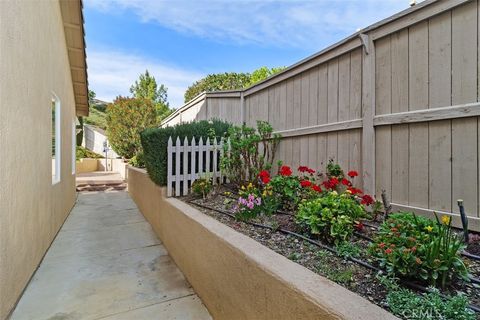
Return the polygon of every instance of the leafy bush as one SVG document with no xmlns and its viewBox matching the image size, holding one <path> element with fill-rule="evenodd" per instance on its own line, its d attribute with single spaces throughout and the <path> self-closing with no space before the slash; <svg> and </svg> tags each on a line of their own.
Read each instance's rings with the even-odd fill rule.
<svg viewBox="0 0 480 320">
<path fill-rule="evenodd" d="M 379 260 L 381 266 L 386 267 L 388 272 L 402 277 L 420 278 L 434 286 L 440 284 L 443 288 L 447 281 L 456 275 L 467 279 L 468 272 L 460 256 L 460 252 L 465 247 L 459 237 L 452 232 L 449 217 L 442 218 L 443 222 L 435 221 L 407 212 L 393 213 L 380 227 L 370 248 L 371 253 Z"/>
<path fill-rule="evenodd" d="M 202 174 L 199 178 L 194 181 L 191 186 L 193 192 L 196 194 L 201 196 L 205 199 L 211 191 L 213 186 L 212 185 L 212 178 L 211 174 Z"/>
<path fill-rule="evenodd" d="M 293 211 L 296 209 L 301 200 L 306 199 L 311 199 L 319 196 L 322 191 L 321 187 L 316 183 L 314 174 L 315 170 L 301 165 L 298 169 L 300 176 L 293 175 L 290 167 L 282 165 L 282 162 L 279 162 L 279 168 L 278 175 L 272 178 L 270 183 L 276 196 L 280 199 L 283 209 Z"/>
<path fill-rule="evenodd" d="M 147 128 L 155 127 L 156 123 L 156 112 L 155 107 L 149 99 L 127 98 L 118 96 L 112 104 L 108 105 L 107 110 L 107 136 L 113 150 L 122 157 L 130 159 L 142 150 L 140 139 L 140 133 Z"/>
<path fill-rule="evenodd" d="M 159 185 L 166 185 L 167 181 L 167 146 L 170 135 L 174 141 L 179 137 L 182 142 L 186 136 L 190 143 L 193 136 L 198 141 L 201 136 L 204 140 L 208 137 L 216 136 L 218 138 L 223 137 L 231 125 L 229 123 L 217 120 L 211 121 L 203 121 L 179 124 L 173 127 L 157 128 L 149 128 L 140 133 L 144 153 L 146 169 L 152 181 Z"/>
<path fill-rule="evenodd" d="M 250 181 L 256 181 L 256 177 L 259 172 L 263 170 L 270 170 L 280 138 L 278 134 L 273 134 L 273 128 L 268 122 L 262 121 L 257 121 L 257 130 L 244 125 L 240 127 L 235 125 L 229 129 L 227 134 L 230 139 L 230 145 L 224 144 L 224 155 L 221 160 L 221 167 L 230 180 L 240 184 Z"/>
<path fill-rule="evenodd" d="M 468 308 L 468 301 L 466 296 L 462 294 L 458 294 L 453 296 L 442 297 L 437 289 L 432 288 L 431 292 L 420 295 L 410 290 L 400 287 L 395 280 L 382 277 L 380 280 L 388 289 L 386 300 L 389 308 L 393 314 L 405 319 L 432 320 L 440 319 L 451 320 L 472 320 L 476 319 L 474 311 Z"/>
<path fill-rule="evenodd" d="M 296 222 L 307 228 L 311 234 L 318 234 L 328 241 L 337 243 L 348 240 L 353 233 L 355 227 L 358 223 L 358 220 L 367 216 L 366 212 L 363 206 L 357 202 L 354 196 L 347 193 L 339 194 L 335 191 L 325 193 L 322 197 L 307 201 L 301 202 L 296 217 Z"/>
<path fill-rule="evenodd" d="M 131 158 L 129 162 L 128 163 L 133 166 L 139 168 L 144 168 L 145 166 L 145 160 L 143 151 L 142 151 L 140 152 L 139 152 Z"/>
<path fill-rule="evenodd" d="M 82 146 L 77 146 L 76 149 L 76 160 L 78 160 L 84 158 L 92 158 L 94 159 L 103 158 L 103 156 L 87 149 Z"/>
</svg>

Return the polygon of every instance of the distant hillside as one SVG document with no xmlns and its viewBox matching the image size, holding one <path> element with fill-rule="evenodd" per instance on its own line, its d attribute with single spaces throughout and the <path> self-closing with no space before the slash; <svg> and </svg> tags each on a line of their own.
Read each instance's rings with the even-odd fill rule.
<svg viewBox="0 0 480 320">
<path fill-rule="evenodd" d="M 92 99 L 89 110 L 89 115 L 88 117 L 84 117 L 84 123 L 87 124 L 93 125 L 101 128 L 105 130 L 107 125 L 106 120 L 106 107 L 108 104 L 108 102 L 103 101 L 96 99 Z"/>
</svg>

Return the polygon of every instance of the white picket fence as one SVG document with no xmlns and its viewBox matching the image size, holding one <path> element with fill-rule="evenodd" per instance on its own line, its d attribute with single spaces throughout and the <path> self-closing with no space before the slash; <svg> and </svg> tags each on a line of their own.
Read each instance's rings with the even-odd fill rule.
<svg viewBox="0 0 480 320">
<path fill-rule="evenodd" d="M 203 174 L 210 174 L 213 180 L 213 184 L 223 183 L 225 179 L 220 170 L 220 159 L 223 153 L 223 140 L 218 141 L 215 137 L 212 144 L 209 138 L 204 142 L 201 137 L 196 145 L 195 138 L 192 138 L 190 145 L 186 136 L 182 145 L 180 138 L 177 137 L 174 145 L 171 136 L 168 141 L 167 152 L 167 196 L 171 197 L 175 192 L 175 196 L 188 195 L 191 184 Z"/>
</svg>

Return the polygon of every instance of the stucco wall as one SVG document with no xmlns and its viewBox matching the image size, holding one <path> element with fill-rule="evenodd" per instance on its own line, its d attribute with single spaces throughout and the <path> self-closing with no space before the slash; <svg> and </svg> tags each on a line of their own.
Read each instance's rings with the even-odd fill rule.
<svg viewBox="0 0 480 320">
<path fill-rule="evenodd" d="M 343 319 L 369 320 L 397 318 L 363 298 L 291 261 L 267 248 L 252 239 L 237 232 L 175 198 L 165 198 L 165 189 L 154 184 L 144 170 L 128 167 L 128 190 L 142 213 L 151 224 L 172 257 L 207 307 L 214 319 Z"/>
<path fill-rule="evenodd" d="M 0 4 L 0 208 L 0 319 L 5 319 L 16 302 L 68 214 L 75 201 L 75 177 L 72 173 L 72 124 L 74 117 L 74 96 L 60 8 L 58 1 L 37 1 L 3 0 Z M 56 94 L 61 102 L 61 181 L 52 186 L 51 167 L 51 107 L 52 91 Z"/>
</svg>

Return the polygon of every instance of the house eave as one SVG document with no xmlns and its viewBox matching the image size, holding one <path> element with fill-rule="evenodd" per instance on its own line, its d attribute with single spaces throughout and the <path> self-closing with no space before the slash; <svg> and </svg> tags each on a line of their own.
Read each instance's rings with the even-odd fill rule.
<svg viewBox="0 0 480 320">
<path fill-rule="evenodd" d="M 60 5 L 68 54 L 74 94 L 75 100 L 75 107 L 77 116 L 88 116 L 89 111 L 88 100 L 88 81 L 86 57 L 86 52 L 83 11 L 83 5 L 82 0 L 60 0 Z"/>
</svg>

